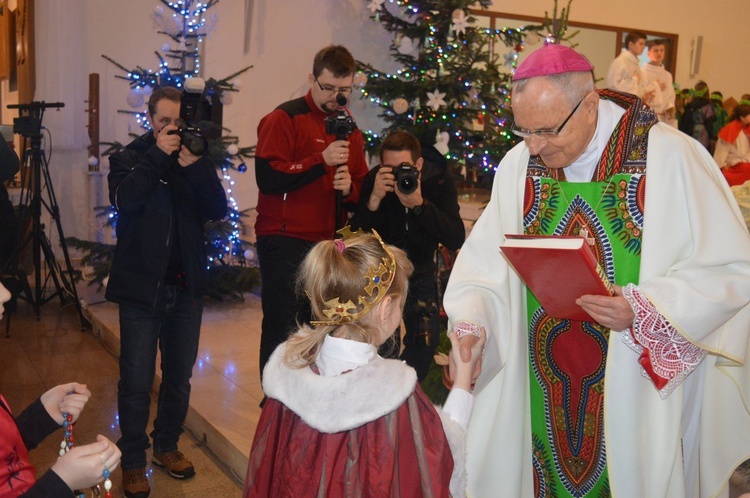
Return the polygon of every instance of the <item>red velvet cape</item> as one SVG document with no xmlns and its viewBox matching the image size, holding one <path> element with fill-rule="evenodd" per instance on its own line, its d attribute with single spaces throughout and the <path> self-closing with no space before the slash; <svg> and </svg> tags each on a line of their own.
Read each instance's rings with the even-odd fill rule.
<svg viewBox="0 0 750 498">
<path fill-rule="evenodd" d="M 349 431 L 333 433 L 322 433 L 310 427 L 296 414 L 277 400 L 268 398 L 261 414 L 250 455 L 244 494 L 245 498 L 254 497 L 296 498 L 301 496 L 402 498 L 413 497 L 449 497 L 449 483 L 453 467 L 453 458 L 438 414 L 418 384 L 412 395 L 394 411 Z M 330 417 L 336 417 L 336 413 L 332 411 Z"/>
</svg>

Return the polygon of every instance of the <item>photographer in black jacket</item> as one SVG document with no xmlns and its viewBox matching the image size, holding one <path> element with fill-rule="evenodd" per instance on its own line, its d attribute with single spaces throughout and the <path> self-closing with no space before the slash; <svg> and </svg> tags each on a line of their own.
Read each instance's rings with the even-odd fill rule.
<svg viewBox="0 0 750 498">
<path fill-rule="evenodd" d="M 202 313 L 201 294 L 207 280 L 207 256 L 205 247 L 204 222 L 223 218 L 227 211 L 226 195 L 211 160 L 206 156 L 196 157 L 182 143 L 177 131 L 180 123 L 181 91 L 168 87 L 155 90 L 149 99 L 148 116 L 152 130 L 130 143 L 123 152 L 114 153 L 110 158 L 109 188 L 110 200 L 118 211 L 116 248 L 105 298 L 119 304 L 121 345 L 118 396 L 119 421 L 122 436 L 117 443 L 122 452 L 123 487 L 126 498 L 149 497 L 150 489 L 145 472 L 149 439 L 145 432 L 149 416 L 150 392 L 154 377 L 157 346 L 161 352 L 162 379 L 153 433 L 153 463 L 166 469 L 172 478 L 185 479 L 195 475 L 194 466 L 176 449 L 189 403 L 191 373 L 197 356 Z"/>
<path fill-rule="evenodd" d="M 18 233 L 18 224 L 9 195 L 4 183 L 12 178 L 19 170 L 20 165 L 18 157 L 6 141 L 5 137 L 0 134 L 0 271 L 13 254 Z"/>
<path fill-rule="evenodd" d="M 394 131 L 383 140 L 380 149 L 380 165 L 370 171 L 363 184 L 359 205 L 351 223 L 353 229 L 376 230 L 386 242 L 405 250 L 416 269 L 409 281 L 409 291 L 404 312 L 405 332 L 402 359 L 416 369 L 420 382 L 426 376 L 439 339 L 439 309 L 435 253 L 440 243 L 452 250 L 458 249 L 464 241 L 465 231 L 460 215 L 455 184 L 447 169 L 447 160 L 432 146 L 426 146 L 423 150 L 417 138 L 406 131 Z"/>
</svg>

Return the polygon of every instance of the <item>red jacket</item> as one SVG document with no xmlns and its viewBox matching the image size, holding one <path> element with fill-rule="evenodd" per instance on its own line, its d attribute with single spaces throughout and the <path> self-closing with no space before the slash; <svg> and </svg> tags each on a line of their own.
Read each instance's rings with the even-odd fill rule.
<svg viewBox="0 0 750 498">
<path fill-rule="evenodd" d="M 314 103 L 310 91 L 305 96 L 284 103 L 262 119 L 258 127 L 255 165 L 259 194 L 255 230 L 257 235 L 284 235 L 315 242 L 332 238 L 336 227 L 335 218 L 336 192 L 333 188 L 333 179 L 336 168 L 325 164 L 321 153 L 336 137 L 325 133 L 325 120 L 328 115 L 319 109 Z M 351 195 L 345 198 L 342 213 L 346 210 L 353 211 L 359 199 L 362 183 L 368 171 L 364 153 L 364 143 L 362 133 L 356 128 L 349 137 L 350 159 L 348 165 L 352 180 Z"/>
</svg>

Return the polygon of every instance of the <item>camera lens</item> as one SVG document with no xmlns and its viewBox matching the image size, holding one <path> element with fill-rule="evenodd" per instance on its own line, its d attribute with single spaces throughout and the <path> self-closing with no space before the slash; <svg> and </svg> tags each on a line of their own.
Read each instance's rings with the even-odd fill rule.
<svg viewBox="0 0 750 498">
<path fill-rule="evenodd" d="M 417 190 L 418 182 L 418 170 L 408 163 L 403 163 L 395 169 L 394 173 L 398 190 L 404 194 L 410 194 Z"/>
<path fill-rule="evenodd" d="M 411 178 L 405 177 L 400 179 L 398 183 L 398 188 L 402 193 L 407 194 L 414 192 L 416 189 L 416 182 Z"/>
</svg>

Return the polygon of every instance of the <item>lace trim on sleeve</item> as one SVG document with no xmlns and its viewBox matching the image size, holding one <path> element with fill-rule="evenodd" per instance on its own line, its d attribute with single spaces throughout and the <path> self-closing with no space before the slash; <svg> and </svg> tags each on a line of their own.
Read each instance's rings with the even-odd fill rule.
<svg viewBox="0 0 750 498">
<path fill-rule="evenodd" d="M 623 294 L 630 304 L 636 316 L 632 327 L 623 332 L 623 342 L 640 356 L 638 360 L 642 367 L 643 376 L 651 379 L 658 391 L 661 398 L 665 400 L 703 360 L 708 353 L 685 339 L 642 293 L 638 287 L 629 283 L 623 290 Z"/>
</svg>

